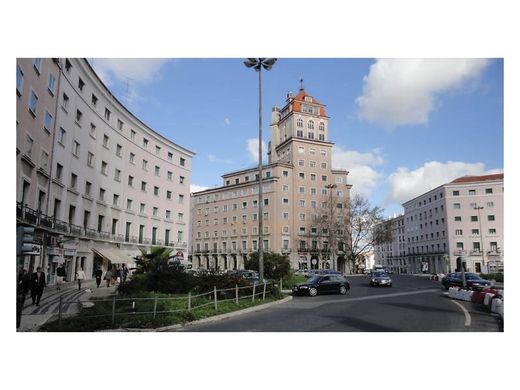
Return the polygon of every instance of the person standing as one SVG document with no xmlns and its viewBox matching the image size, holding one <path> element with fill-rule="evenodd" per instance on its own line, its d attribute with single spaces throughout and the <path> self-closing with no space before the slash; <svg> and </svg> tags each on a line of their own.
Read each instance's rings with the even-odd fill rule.
<svg viewBox="0 0 520 390">
<path fill-rule="evenodd" d="M 82 268 L 80 267 L 76 274 L 76 276 L 78 283 L 78 290 L 81 290 L 81 286 L 82 282 L 85 278 L 85 274 Z"/>
<path fill-rule="evenodd" d="M 126 277 L 127 279 L 128 273 L 129 271 L 127 266 L 125 265 L 127 264 L 123 264 L 122 269 L 122 283 L 125 283 L 126 281 Z"/>
<path fill-rule="evenodd" d="M 37 271 L 31 275 L 31 296 L 33 306 L 36 302 L 36 306 L 39 306 L 40 300 L 43 293 L 44 288 L 46 285 L 45 279 L 45 275 L 42 271 L 41 267 L 37 267 Z"/>
<path fill-rule="evenodd" d="M 58 290 L 62 289 L 60 287 L 64 280 L 65 276 L 65 270 L 63 266 L 63 264 L 60 264 L 56 270 L 57 280 L 57 290 Z"/>
<path fill-rule="evenodd" d="M 97 288 L 99 288 L 101 281 L 103 272 L 101 268 L 101 267 L 98 266 L 95 272 L 95 275 Z"/>
<path fill-rule="evenodd" d="M 106 287 L 110 287 L 110 282 L 112 278 L 112 273 L 110 269 L 109 268 L 105 274 L 106 286 Z"/>
</svg>

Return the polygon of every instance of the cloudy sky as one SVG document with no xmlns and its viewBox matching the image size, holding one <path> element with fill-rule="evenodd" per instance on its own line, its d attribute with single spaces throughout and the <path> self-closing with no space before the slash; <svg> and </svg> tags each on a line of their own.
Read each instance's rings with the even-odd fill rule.
<svg viewBox="0 0 520 390">
<path fill-rule="evenodd" d="M 387 215 L 402 212 L 402 203 L 430 189 L 464 175 L 484 174 L 503 170 L 503 61 L 499 59 L 288 59 L 280 58 L 272 70 L 263 76 L 263 103 L 264 143 L 268 143 L 271 106 L 283 106 L 288 91 L 297 92 L 302 78 L 307 92 L 328 107 L 330 141 L 335 143 L 333 151 L 333 167 L 348 169 L 353 191 L 364 194 L 375 204 L 385 208 Z M 258 74 L 243 66 L 242 59 L 89 59 L 109 87 L 130 110 L 156 131 L 196 153 L 193 164 L 192 189 L 198 190 L 222 184 L 221 174 L 253 166 L 258 156 Z"/>
</svg>

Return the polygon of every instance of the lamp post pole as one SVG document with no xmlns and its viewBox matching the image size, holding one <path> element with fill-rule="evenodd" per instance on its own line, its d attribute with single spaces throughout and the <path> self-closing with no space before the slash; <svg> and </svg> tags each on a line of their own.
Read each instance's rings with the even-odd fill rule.
<svg viewBox="0 0 520 390">
<path fill-rule="evenodd" d="M 263 240 L 263 185 L 262 146 L 262 84 L 261 73 L 263 67 L 266 70 L 270 70 L 276 61 L 278 59 L 270 58 L 249 58 L 244 63 L 246 67 L 251 68 L 252 66 L 259 75 L 259 140 L 258 138 L 259 145 L 258 168 L 259 173 L 258 186 L 258 237 L 259 275 L 260 282 L 263 282 L 264 272 L 264 268 L 263 257 L 264 253 Z"/>
<path fill-rule="evenodd" d="M 330 198 L 329 203 L 330 210 L 329 227 L 329 245 L 331 256 L 333 270 L 337 270 L 337 269 L 334 263 L 333 242 L 334 237 L 333 236 L 333 228 L 334 224 L 333 219 L 333 206 L 332 202 L 333 194 L 333 189 L 338 187 L 337 186 L 336 184 L 329 184 L 325 186 L 329 191 Z"/>
<path fill-rule="evenodd" d="M 482 254 L 482 266 L 486 266 L 485 263 L 484 255 L 483 236 L 481 220 L 480 210 L 484 208 L 483 206 L 477 206 L 473 208 L 478 211 L 479 231 L 481 247 L 480 249 Z"/>
</svg>

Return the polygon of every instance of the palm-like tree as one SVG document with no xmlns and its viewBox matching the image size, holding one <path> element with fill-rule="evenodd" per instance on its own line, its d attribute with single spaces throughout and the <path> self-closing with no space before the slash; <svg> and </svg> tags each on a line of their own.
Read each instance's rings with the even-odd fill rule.
<svg viewBox="0 0 520 390">
<path fill-rule="evenodd" d="M 170 249 L 163 247 L 153 247 L 153 245 L 148 253 L 146 249 L 140 249 L 142 254 L 141 259 L 135 261 L 142 272 L 157 272 L 168 267 L 168 263 L 171 256 L 172 249 Z"/>
</svg>

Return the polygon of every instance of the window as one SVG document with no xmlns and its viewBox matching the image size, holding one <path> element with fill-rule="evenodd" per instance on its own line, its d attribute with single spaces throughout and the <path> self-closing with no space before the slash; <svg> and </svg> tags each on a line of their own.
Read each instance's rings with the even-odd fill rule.
<svg viewBox="0 0 520 390">
<path fill-rule="evenodd" d="M 283 204 L 289 204 L 289 199 L 287 198 L 283 198 L 282 201 Z"/>
<path fill-rule="evenodd" d="M 305 179 L 305 173 L 301 172 L 299 174 L 299 178 L 301 179 Z"/>
<path fill-rule="evenodd" d="M 472 189 L 468 190 L 468 195 L 472 196 L 475 195 L 476 195 L 476 190 Z"/>
<path fill-rule="evenodd" d="M 99 196 L 99 200 L 102 201 L 104 201 L 105 197 L 105 193 L 106 193 L 105 189 L 101 188 L 100 189 Z"/>
<path fill-rule="evenodd" d="M 478 220 L 478 216 L 471 216 L 470 218 L 471 222 L 477 222 Z"/>
<path fill-rule="evenodd" d="M 94 159 L 94 154 L 89 151 L 87 155 L 87 164 L 89 167 L 93 167 Z"/>
<path fill-rule="evenodd" d="M 492 228 L 488 230 L 488 234 L 491 235 L 496 235 L 496 229 Z"/>
<path fill-rule="evenodd" d="M 93 106 L 96 106 L 98 99 L 93 93 L 91 96 L 91 102 Z"/>
<path fill-rule="evenodd" d="M 168 155 L 168 160 L 171 160 L 169 161 L 173 160 L 173 153 L 169 152 L 168 151 L 167 157 Z"/>
<path fill-rule="evenodd" d="M 24 154 L 29 157 L 31 157 L 33 144 L 34 142 L 32 138 L 27 134 L 26 137 L 25 146 L 25 150 Z"/>
<path fill-rule="evenodd" d="M 76 121 L 78 124 L 81 123 L 82 115 L 82 113 L 78 108 L 76 112 L 76 118 L 75 116 Z"/>
<path fill-rule="evenodd" d="M 298 118 L 296 123 L 297 127 L 303 127 L 303 120 L 300 118 Z"/>
<path fill-rule="evenodd" d="M 299 203 L 300 207 L 305 207 L 305 200 L 300 200 Z"/>
<path fill-rule="evenodd" d="M 114 179 L 116 181 L 120 182 L 121 172 L 122 171 L 116 168 L 115 170 Z"/>
<path fill-rule="evenodd" d="M 122 146 L 119 144 L 117 144 L 116 147 L 116 156 L 121 157 L 122 157 Z"/>
<path fill-rule="evenodd" d="M 135 164 L 135 154 L 131 152 L 129 154 L 129 162 L 133 164 Z"/>
<path fill-rule="evenodd" d="M 58 142 L 63 146 L 65 145 L 66 137 L 66 131 L 62 128 L 60 126 L 60 131 L 58 135 Z"/>
<path fill-rule="evenodd" d="M 309 120 L 308 123 L 308 128 L 310 129 L 314 129 L 314 122 L 313 120 Z"/>
<path fill-rule="evenodd" d="M 24 74 L 20 67 L 18 66 L 17 65 L 16 82 L 16 88 L 19 95 L 21 95 L 23 88 L 23 78 Z"/>
<path fill-rule="evenodd" d="M 69 72 L 72 66 L 72 65 L 68 59 L 66 59 L 65 62 L 65 67 L 67 72 Z"/>
<path fill-rule="evenodd" d="M 127 210 L 131 210 L 132 208 L 132 201 L 131 199 L 127 199 L 127 203 L 126 208 Z"/>
<path fill-rule="evenodd" d="M 78 81 L 78 88 L 80 91 L 84 91 L 83 90 L 85 84 L 81 78 L 79 78 Z"/>
<path fill-rule="evenodd" d="M 288 171 L 284 170 L 282 173 L 282 174 L 284 177 L 288 177 Z"/>
<path fill-rule="evenodd" d="M 158 209 L 157 207 L 153 207 L 152 215 L 154 216 L 158 216 Z"/>
<path fill-rule="evenodd" d="M 47 111 L 45 112 L 44 123 L 44 129 L 50 132 L 52 127 L 52 115 Z"/>
<path fill-rule="evenodd" d="M 104 133 L 103 140 L 103 147 L 104 147 L 108 149 L 109 147 L 109 137 L 105 134 Z"/>
<path fill-rule="evenodd" d="M 489 209 L 490 208 L 494 207 L 494 202 L 487 202 L 486 205 Z"/>
<path fill-rule="evenodd" d="M 77 157 L 79 157 L 80 151 L 80 144 L 76 141 L 74 141 L 73 144 L 72 154 Z"/>
<path fill-rule="evenodd" d="M 124 124 L 119 118 L 117 121 L 117 128 L 120 132 L 121 131 L 123 130 L 123 126 Z"/>
<path fill-rule="evenodd" d="M 48 170 L 48 165 L 49 155 L 46 151 L 42 150 L 41 151 L 41 155 L 40 160 L 41 168 L 46 171 Z"/>
<path fill-rule="evenodd" d="M 30 112 L 34 115 L 36 115 L 38 99 L 37 95 L 33 92 L 35 91 L 31 91 L 31 93 L 29 101 L 29 108 Z"/>
<path fill-rule="evenodd" d="M 185 180 L 184 176 L 179 176 L 179 182 L 180 184 L 184 184 L 184 178 Z"/>
<path fill-rule="evenodd" d="M 101 173 L 105 175 L 107 175 L 108 171 L 108 164 L 104 161 L 102 161 L 101 169 Z"/>
<path fill-rule="evenodd" d="M 184 195 L 180 194 L 179 194 L 178 198 L 179 204 L 183 204 L 184 202 Z"/>
<path fill-rule="evenodd" d="M 165 217 L 166 219 L 170 219 L 171 217 L 171 210 L 165 210 Z"/>
<path fill-rule="evenodd" d="M 130 131 L 130 139 L 134 141 L 135 139 L 136 133 L 132 128 Z"/>
<path fill-rule="evenodd" d="M 166 191 L 166 197 L 167 199 L 171 199 L 172 195 L 172 192 L 170 191 Z"/>
<path fill-rule="evenodd" d="M 141 191 L 146 192 L 146 185 L 147 183 L 143 181 L 141 183 Z"/>
<path fill-rule="evenodd" d="M 454 221 L 459 222 L 463 221 L 462 220 L 462 217 L 460 216 L 455 216 L 454 219 Z"/>
<path fill-rule="evenodd" d="M 495 216 L 493 215 L 488 215 L 487 218 L 488 216 L 488 221 L 495 221 Z"/>
<path fill-rule="evenodd" d="M 167 179 L 170 181 L 172 181 L 173 177 L 173 173 L 171 171 L 167 171 Z"/>
<path fill-rule="evenodd" d="M 325 182 L 327 181 L 327 176 L 326 175 L 322 175 L 322 181 L 326 181 Z"/>
<path fill-rule="evenodd" d="M 41 72 L 41 58 L 35 58 L 34 61 L 33 65 L 35 70 L 38 76 Z"/>
<path fill-rule="evenodd" d="M 159 166 L 155 166 L 155 176 L 160 176 L 160 168 Z"/>
<path fill-rule="evenodd" d="M 460 192 L 458 190 L 454 190 L 452 193 L 453 196 L 459 196 L 460 194 Z"/>
<path fill-rule="evenodd" d="M 305 161 L 303 160 L 299 160 L 298 163 L 298 165 L 303 167 L 305 165 Z"/>
<path fill-rule="evenodd" d="M 470 234 L 475 235 L 479 235 L 479 229 L 472 229 L 472 233 Z"/>
<path fill-rule="evenodd" d="M 140 213 L 143 214 L 145 213 L 145 205 L 144 203 L 140 203 Z"/>
<path fill-rule="evenodd" d="M 161 149 L 160 147 L 156 145 L 155 150 L 156 155 L 160 155 L 160 151 Z"/>
<path fill-rule="evenodd" d="M 48 83 L 48 90 L 54 97 L 56 84 L 56 79 L 54 75 L 53 74 L 49 74 Z"/>
<path fill-rule="evenodd" d="M 96 137 L 96 126 L 92 123 L 90 123 L 90 129 L 89 133 L 91 137 L 95 139 Z"/>
<path fill-rule="evenodd" d="M 61 164 L 57 163 L 56 166 L 56 179 L 60 181 L 61 181 L 62 177 L 63 167 Z"/>
<path fill-rule="evenodd" d="M 105 107 L 105 112 L 104 116 L 107 121 L 111 120 L 110 119 L 110 117 L 111 113 L 109 109 Z"/>
<path fill-rule="evenodd" d="M 85 194 L 89 196 L 90 196 L 91 192 L 91 190 L 92 184 L 90 182 L 86 181 L 85 184 Z"/>
<path fill-rule="evenodd" d="M 147 148 L 148 144 L 149 141 L 145 138 L 143 138 L 143 141 L 142 146 L 145 148 Z"/>
<path fill-rule="evenodd" d="M 181 157 L 180 160 L 180 164 L 181 166 L 185 166 L 185 159 Z"/>
<path fill-rule="evenodd" d="M 491 188 L 486 188 L 485 191 L 486 194 L 491 194 L 493 193 L 493 189 Z"/>
<path fill-rule="evenodd" d="M 461 208 L 461 204 L 459 203 L 454 203 L 453 206 L 454 209 L 459 209 Z"/>
<path fill-rule="evenodd" d="M 147 162 L 148 164 L 147 160 L 144 160 L 143 158 L 142 163 L 142 169 L 146 171 L 147 169 Z"/>
</svg>

